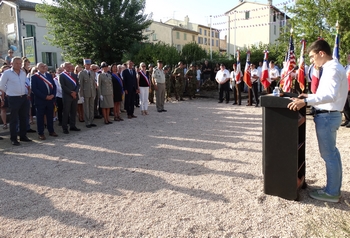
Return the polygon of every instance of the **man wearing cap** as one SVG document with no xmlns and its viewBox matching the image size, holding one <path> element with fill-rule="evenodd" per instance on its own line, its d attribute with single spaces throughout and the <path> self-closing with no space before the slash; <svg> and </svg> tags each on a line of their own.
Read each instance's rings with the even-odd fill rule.
<svg viewBox="0 0 350 238">
<path fill-rule="evenodd" d="M 230 85 L 229 87 L 230 79 L 230 74 L 228 70 L 226 69 L 224 64 L 220 64 L 220 69 L 217 73 L 215 78 L 218 83 L 220 88 L 219 95 L 219 103 L 222 103 L 224 99 L 223 96 L 224 91 L 225 93 L 226 104 L 227 103 L 229 103 L 230 95 L 229 96 L 230 90 Z"/>
<path fill-rule="evenodd" d="M 173 75 L 175 78 L 175 92 L 176 100 L 184 101 L 183 100 L 182 96 L 183 94 L 183 87 L 184 71 L 183 67 L 184 67 L 183 63 L 181 61 L 178 63 L 178 67 L 174 69 L 173 74 Z"/>
<path fill-rule="evenodd" d="M 151 84 L 149 92 L 149 100 L 150 104 L 154 104 L 154 92 L 155 90 L 154 86 L 154 82 L 155 81 L 151 80 Z M 149 64 L 148 67 L 149 69 L 147 70 L 148 74 L 148 75 L 152 76 L 153 74 L 154 66 L 153 64 Z"/>
<path fill-rule="evenodd" d="M 158 112 L 164 112 L 168 111 L 164 109 L 165 95 L 165 75 L 163 69 L 163 62 L 160 60 L 158 60 L 157 63 L 157 67 L 153 72 L 152 76 L 152 80 L 154 83 L 154 88 L 156 92 L 156 107 Z"/>
<path fill-rule="evenodd" d="M 170 101 L 171 97 L 171 76 L 170 69 L 168 65 L 165 65 L 163 68 L 164 73 L 165 75 L 165 79 L 166 101 Z"/>
<path fill-rule="evenodd" d="M 73 69 L 73 65 L 69 62 L 65 62 L 63 65 L 64 70 L 59 76 L 59 81 L 61 85 L 62 91 L 63 109 L 62 128 L 64 134 L 69 134 L 68 127 L 68 119 L 70 126 L 70 131 L 81 131 L 76 126 L 77 103 L 78 99 L 79 83 L 77 76 L 73 73 L 71 73 Z"/>
<path fill-rule="evenodd" d="M 84 118 L 87 129 L 96 126 L 93 122 L 94 118 L 94 102 L 96 95 L 96 90 L 97 86 L 95 80 L 95 72 L 91 71 L 91 60 L 89 59 L 84 59 L 84 65 L 85 69 L 80 72 L 79 72 L 78 76 L 80 85 L 80 95 L 83 102 L 84 110 Z"/>
<path fill-rule="evenodd" d="M 195 96 L 196 91 L 197 87 L 197 73 L 194 64 L 190 64 L 190 71 L 189 69 L 186 73 L 186 76 L 188 80 L 188 91 L 189 99 L 192 100 Z"/>
</svg>

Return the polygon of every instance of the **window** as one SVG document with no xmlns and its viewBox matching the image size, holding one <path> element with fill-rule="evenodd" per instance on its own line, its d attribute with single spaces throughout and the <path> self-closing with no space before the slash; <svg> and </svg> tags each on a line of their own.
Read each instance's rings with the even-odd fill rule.
<svg viewBox="0 0 350 238">
<path fill-rule="evenodd" d="M 198 37 L 198 44 L 203 44 L 203 38 L 202 37 Z"/>
<path fill-rule="evenodd" d="M 276 17 L 277 13 L 275 12 L 273 12 L 273 22 L 276 22 Z"/>
<path fill-rule="evenodd" d="M 204 38 L 204 45 L 207 45 L 207 38 Z"/>
<path fill-rule="evenodd" d="M 180 33 L 178 32 L 176 32 L 176 39 L 180 39 Z"/>
<path fill-rule="evenodd" d="M 187 40 L 187 35 L 188 34 L 184 33 L 184 40 Z"/>
<path fill-rule="evenodd" d="M 14 15 L 14 10 L 16 10 L 12 7 L 10 7 L 10 16 L 13 17 Z"/>
<path fill-rule="evenodd" d="M 177 45 L 176 47 L 178 51 L 181 51 L 181 45 Z"/>
<path fill-rule="evenodd" d="M 153 41 L 157 41 L 157 36 L 154 32 L 152 36 Z"/>
<path fill-rule="evenodd" d="M 216 47 L 219 47 L 219 42 L 220 41 L 216 40 Z"/>
<path fill-rule="evenodd" d="M 250 11 L 246 11 L 245 14 L 245 19 L 249 19 L 250 17 Z"/>
<path fill-rule="evenodd" d="M 192 36 L 192 41 L 196 42 L 195 41 L 195 36 Z"/>
<path fill-rule="evenodd" d="M 212 42 L 211 45 L 214 46 L 214 40 L 212 38 Z"/>
<path fill-rule="evenodd" d="M 214 35 L 214 31 L 211 32 L 212 34 L 213 39 L 215 36 Z"/>
<path fill-rule="evenodd" d="M 53 68 L 53 69 L 57 68 L 58 64 L 57 66 L 57 53 L 55 52 L 42 52 L 42 62 L 46 64 L 49 68 Z"/>
<path fill-rule="evenodd" d="M 277 33 L 276 25 L 274 25 L 274 35 L 278 34 Z"/>
<path fill-rule="evenodd" d="M 26 25 L 26 33 L 27 37 L 36 37 L 35 26 L 33 25 Z"/>
<path fill-rule="evenodd" d="M 199 28 L 199 34 L 202 35 L 202 28 Z"/>
<path fill-rule="evenodd" d="M 208 35 L 207 34 L 207 30 L 204 30 L 204 36 Z"/>
</svg>

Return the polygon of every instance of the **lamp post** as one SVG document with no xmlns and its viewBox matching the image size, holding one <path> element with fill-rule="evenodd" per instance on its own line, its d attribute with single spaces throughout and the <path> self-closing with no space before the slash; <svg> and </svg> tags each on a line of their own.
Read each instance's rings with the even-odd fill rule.
<svg viewBox="0 0 350 238">
<path fill-rule="evenodd" d="M 210 33 L 209 31 L 210 37 L 210 60 L 212 60 L 212 15 L 210 15 Z"/>
</svg>

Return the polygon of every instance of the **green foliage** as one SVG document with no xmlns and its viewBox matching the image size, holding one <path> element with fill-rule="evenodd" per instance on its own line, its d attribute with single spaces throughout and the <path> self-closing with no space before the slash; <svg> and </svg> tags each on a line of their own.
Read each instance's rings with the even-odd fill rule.
<svg viewBox="0 0 350 238">
<path fill-rule="evenodd" d="M 328 1 L 324 0 L 297 0 L 295 7 L 288 8 L 288 10 L 291 14 L 292 17 L 291 22 L 294 32 L 295 39 L 302 40 L 300 39 L 305 38 L 309 45 L 316 40 L 320 36 L 324 38 L 332 47 L 334 47 L 336 28 L 335 28 L 337 20 L 339 21 L 340 45 L 340 52 L 341 62 L 345 64 L 346 62 L 346 55 L 350 46 L 350 12 L 348 6 L 349 1 L 337 0 Z"/>
<path fill-rule="evenodd" d="M 133 62 L 137 64 L 141 62 L 145 62 L 147 64 L 151 63 L 155 64 L 158 60 L 162 60 L 164 64 L 173 65 L 177 64 L 180 59 L 180 54 L 175 47 L 166 44 L 162 42 L 159 42 L 155 44 L 149 43 L 134 43 L 123 56 L 123 62 L 129 59 L 133 60 Z"/>
<path fill-rule="evenodd" d="M 201 60 L 202 60 L 207 57 L 207 55 L 206 51 L 202 48 L 195 42 L 192 42 L 185 45 L 184 46 L 182 50 L 181 56 L 184 61 L 184 63 L 188 63 L 189 64 L 196 61 Z"/>
<path fill-rule="evenodd" d="M 151 23 L 144 14 L 145 0 L 125 0 L 121 1 L 105 0 L 60 0 L 51 5 L 45 3 L 36 5 L 36 11 L 44 18 L 48 21 L 49 32 L 52 37 L 48 39 L 52 44 L 62 48 L 65 59 L 75 63 L 81 63 L 84 57 L 90 58 L 95 62 L 100 62 L 105 61 L 109 63 L 120 61 L 124 52 L 128 50 L 133 43 L 143 41 L 142 31 Z"/>
</svg>

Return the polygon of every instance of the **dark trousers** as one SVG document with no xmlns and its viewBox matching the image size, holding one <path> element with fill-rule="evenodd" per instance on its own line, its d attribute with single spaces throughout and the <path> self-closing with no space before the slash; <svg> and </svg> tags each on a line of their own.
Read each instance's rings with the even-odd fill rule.
<svg viewBox="0 0 350 238">
<path fill-rule="evenodd" d="M 50 133 L 54 132 L 53 124 L 53 120 L 54 104 L 52 100 L 49 101 L 39 102 L 39 104 L 37 99 L 36 108 L 37 126 L 37 130 L 39 135 L 43 135 L 44 133 L 45 126 L 43 125 L 45 124 L 44 119 L 45 114 L 46 116 L 46 118 L 47 128 L 49 132 Z"/>
<path fill-rule="evenodd" d="M 258 85 L 258 82 L 254 82 L 253 84 L 252 82 L 252 88 L 249 88 L 250 93 L 249 94 L 249 105 L 251 105 L 253 101 L 253 96 L 256 104 L 257 106 L 259 103 Z"/>
<path fill-rule="evenodd" d="M 10 116 L 10 140 L 12 141 L 16 141 L 17 139 L 17 129 L 18 120 L 20 124 L 19 129 L 20 138 L 26 137 L 27 129 L 27 114 L 29 109 L 28 106 L 29 106 L 27 97 L 28 96 L 25 95 L 21 96 L 8 96 L 8 101 L 11 115 Z"/>
<path fill-rule="evenodd" d="M 128 90 L 128 94 L 125 94 L 125 110 L 127 111 L 127 115 L 130 116 L 132 116 L 134 113 L 134 107 L 135 95 L 137 93 L 133 90 Z"/>
<path fill-rule="evenodd" d="M 70 128 L 75 127 L 76 123 L 77 104 L 77 99 L 74 99 L 70 96 L 66 95 L 64 96 L 63 97 L 63 110 L 62 127 L 64 130 L 68 129 L 68 121 L 69 119 Z"/>
<path fill-rule="evenodd" d="M 223 101 L 224 99 L 223 95 L 225 91 L 225 96 L 226 102 L 229 102 L 230 96 L 230 85 L 229 87 L 230 82 L 228 81 L 223 84 L 220 84 L 219 87 L 220 87 L 219 94 L 219 101 Z"/>
<path fill-rule="evenodd" d="M 348 93 L 347 99 L 345 103 L 345 105 L 343 111 L 345 118 L 345 120 L 350 122 L 350 90 Z"/>
<path fill-rule="evenodd" d="M 240 106 L 241 104 L 241 88 L 240 84 L 235 84 L 234 88 L 233 86 L 234 102 L 239 104 Z"/>
<path fill-rule="evenodd" d="M 57 114 L 57 115 L 59 123 L 62 123 L 62 119 L 63 107 L 63 102 L 62 98 L 56 97 Z"/>
</svg>

